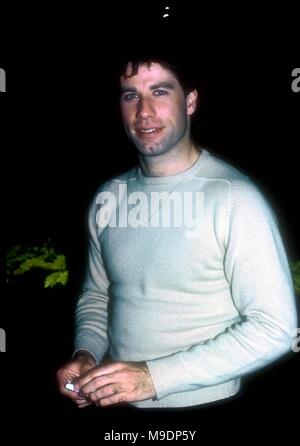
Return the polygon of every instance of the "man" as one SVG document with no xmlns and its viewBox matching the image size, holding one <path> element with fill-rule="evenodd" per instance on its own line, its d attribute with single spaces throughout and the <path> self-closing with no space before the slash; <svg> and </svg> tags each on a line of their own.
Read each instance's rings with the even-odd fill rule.
<svg viewBox="0 0 300 446">
<path fill-rule="evenodd" d="M 265 200 L 248 178 L 231 166 L 211 155 L 207 150 L 198 148 L 191 139 L 190 122 L 197 106 L 198 91 L 186 82 L 177 68 L 164 59 L 130 60 L 121 74 L 121 114 L 126 133 L 138 150 L 140 166 L 104 184 L 91 207 L 89 218 L 90 247 L 87 277 L 77 306 L 75 352 L 71 361 L 57 373 L 61 393 L 71 398 L 80 408 L 92 404 L 106 406 L 125 401 L 140 408 L 179 407 L 193 406 L 230 397 L 239 391 L 241 376 L 259 369 L 291 350 L 296 321 L 292 284 L 286 256 L 273 214 Z M 75 383 L 74 391 L 66 390 L 65 384 Z"/>
</svg>

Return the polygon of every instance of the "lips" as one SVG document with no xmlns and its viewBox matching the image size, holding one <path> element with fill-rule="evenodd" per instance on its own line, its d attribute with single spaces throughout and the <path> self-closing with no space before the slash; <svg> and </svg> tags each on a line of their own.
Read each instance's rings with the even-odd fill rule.
<svg viewBox="0 0 300 446">
<path fill-rule="evenodd" d="M 143 137 L 146 136 L 154 135 L 160 132 L 163 128 L 164 127 L 139 127 L 141 128 L 136 128 L 135 131 L 138 135 Z"/>
<path fill-rule="evenodd" d="M 145 133 L 152 133 L 158 130 L 156 128 L 152 128 L 146 129 L 142 128 L 144 129 L 138 129 L 138 131 Z"/>
</svg>

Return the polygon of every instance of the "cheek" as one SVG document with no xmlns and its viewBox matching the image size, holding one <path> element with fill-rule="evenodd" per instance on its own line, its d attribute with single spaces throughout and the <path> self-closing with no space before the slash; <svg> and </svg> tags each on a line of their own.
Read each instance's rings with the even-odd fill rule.
<svg viewBox="0 0 300 446">
<path fill-rule="evenodd" d="M 131 113 L 129 109 L 121 108 L 121 116 L 124 123 L 130 123 L 130 122 L 132 119 L 132 110 Z"/>
<path fill-rule="evenodd" d="M 174 101 L 167 104 L 162 105 L 162 106 L 159 111 L 160 116 L 168 117 L 171 121 L 175 121 L 182 120 L 182 117 L 187 113 L 185 101 L 184 103 L 181 99 L 181 101 L 177 100 L 179 101 Z"/>
</svg>

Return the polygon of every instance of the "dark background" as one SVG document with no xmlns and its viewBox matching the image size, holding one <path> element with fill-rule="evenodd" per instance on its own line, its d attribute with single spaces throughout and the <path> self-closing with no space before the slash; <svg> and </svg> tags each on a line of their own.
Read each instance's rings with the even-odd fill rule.
<svg viewBox="0 0 300 446">
<path fill-rule="evenodd" d="M 129 2 L 122 6 L 103 6 L 97 10 L 73 6 L 68 9 L 47 4 L 40 9 L 27 6 L 9 15 L 9 27 L 5 14 L 1 20 L 0 66 L 7 71 L 7 93 L 0 95 L 1 111 L 1 141 L 3 214 L 3 243 L 7 250 L 17 244 L 35 244 L 51 239 L 57 248 L 66 254 L 70 271 L 70 281 L 66 288 L 46 291 L 30 276 L 1 294 L 0 326 L 7 332 L 7 353 L 1 356 L 1 379 L 5 402 L 5 420 L 10 422 L 39 423 L 99 422 L 101 416 L 103 431 L 118 427 L 121 422 L 129 424 L 128 417 L 140 427 L 146 425 L 190 429 L 199 423 L 295 422 L 299 395 L 299 356 L 293 354 L 259 373 L 246 378 L 243 393 L 232 402 L 181 414 L 146 414 L 125 409 L 93 410 L 78 411 L 60 397 L 55 388 L 54 375 L 57 368 L 72 353 L 73 309 L 84 271 L 86 242 L 86 212 L 94 192 L 103 180 L 134 165 L 137 159 L 123 132 L 119 119 L 113 71 L 116 57 L 130 47 L 165 38 L 173 45 L 183 44 L 191 55 L 201 80 L 199 111 L 194 123 L 195 133 L 199 143 L 244 171 L 258 183 L 271 202 L 278 217 L 290 260 L 299 260 L 298 165 L 300 109 L 300 95 L 291 91 L 291 71 L 300 64 L 296 35 L 296 11 L 292 9 L 231 9 L 217 7 L 211 12 L 191 6 L 195 2 L 174 2 L 170 4 L 170 18 L 162 19 L 165 2 L 146 4 Z"/>
</svg>

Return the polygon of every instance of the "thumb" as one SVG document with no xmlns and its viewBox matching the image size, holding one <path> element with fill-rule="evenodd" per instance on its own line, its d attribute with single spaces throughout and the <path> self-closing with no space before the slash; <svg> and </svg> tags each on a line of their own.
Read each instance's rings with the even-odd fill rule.
<svg viewBox="0 0 300 446">
<path fill-rule="evenodd" d="M 94 368 L 95 368 L 95 366 L 91 364 L 85 363 L 86 364 L 82 364 L 80 371 L 80 376 L 81 376 L 89 371 Z"/>
</svg>

